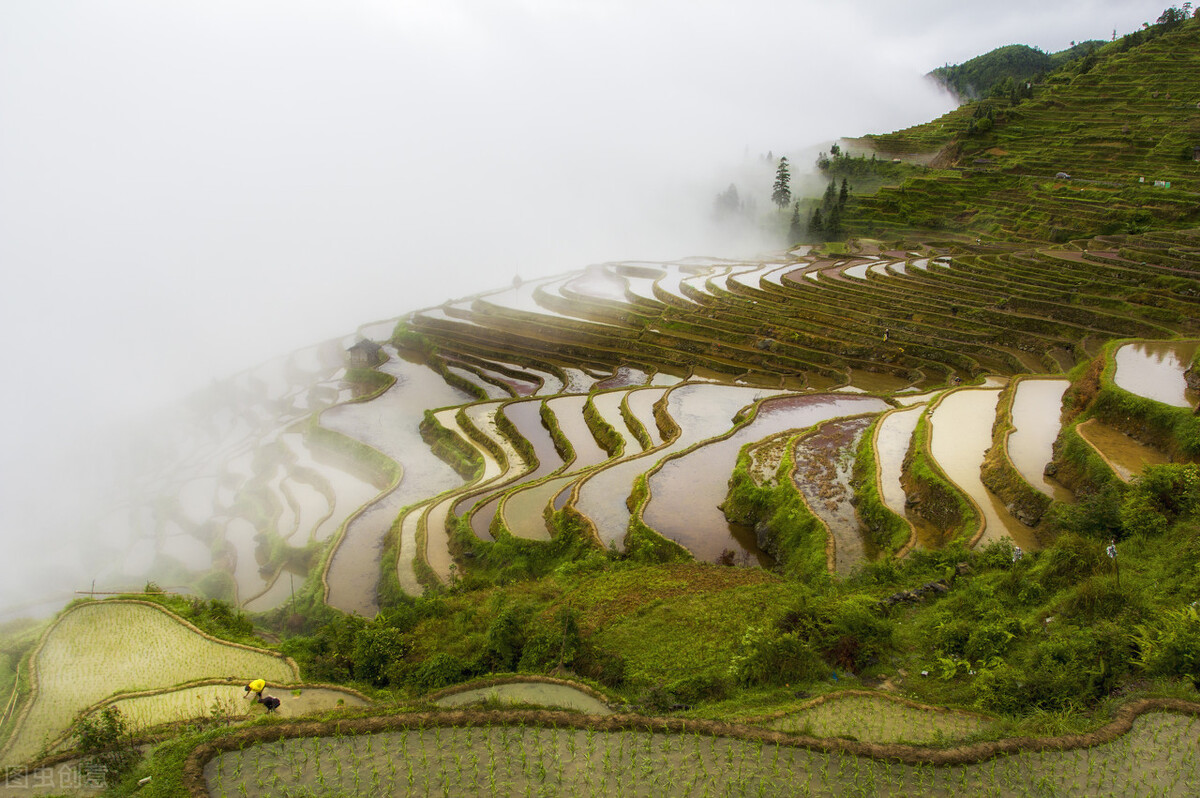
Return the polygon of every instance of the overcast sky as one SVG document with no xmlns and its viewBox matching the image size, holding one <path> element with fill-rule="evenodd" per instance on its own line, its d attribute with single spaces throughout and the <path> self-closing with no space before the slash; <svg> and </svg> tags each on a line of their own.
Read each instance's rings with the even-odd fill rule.
<svg viewBox="0 0 1200 798">
<path fill-rule="evenodd" d="M 718 248 L 705 224 L 713 196 L 763 152 L 803 154 L 835 138 L 902 128 L 950 110 L 950 99 L 921 78 L 932 68 L 1019 41 L 1054 52 L 1077 40 L 1122 34 L 1158 17 L 1164 1 L 1106 0 L 975 2 L 948 0 L 829 2 L 810 0 L 477 0 L 264 0 L 3 0 L 0 4 L 0 259 L 6 280 L 0 299 L 0 354 L 5 376 L 0 534 L 26 534 L 37 519 L 9 513 L 19 497 L 36 510 L 29 484 L 68 486 L 38 465 L 57 439 L 83 433 L 102 420 L 135 414 L 277 354 L 352 331 L 357 325 L 528 277 L 571 270 L 599 260 L 682 257 Z"/>
</svg>

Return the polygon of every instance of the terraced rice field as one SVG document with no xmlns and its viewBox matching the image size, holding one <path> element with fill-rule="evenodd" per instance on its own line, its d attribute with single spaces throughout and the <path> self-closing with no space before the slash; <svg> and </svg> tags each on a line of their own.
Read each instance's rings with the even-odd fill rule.
<svg viewBox="0 0 1200 798">
<path fill-rule="evenodd" d="M 873 250 L 868 244 L 845 258 L 810 255 L 805 247 L 766 261 L 688 259 L 674 263 L 616 263 L 463 300 L 398 318 L 396 344 L 384 347 L 377 380 L 345 384 L 342 351 L 350 339 L 305 351 L 235 380 L 239 404 L 213 401 L 203 433 L 185 433 L 171 465 L 157 471 L 155 504 L 136 504 L 105 516 L 116 535 L 125 526 L 143 530 L 124 558 L 122 578 L 170 574 L 208 592 L 266 612 L 318 577 L 333 606 L 371 617 L 378 609 L 378 575 L 389 530 L 399 528 L 395 571 L 403 591 L 416 593 L 472 566 L 463 553 L 510 535 L 536 545 L 552 540 L 556 519 L 582 523 L 597 546 L 625 548 L 631 528 L 680 544 L 690 555 L 712 561 L 732 550 L 736 563 L 768 565 L 749 530 L 729 524 L 719 511 L 738 448 L 790 432 L 805 433 L 815 422 L 909 406 L 917 409 L 889 416 L 877 437 L 880 498 L 916 528 L 918 545 L 939 546 L 948 532 L 921 517 L 900 483 L 920 406 L 970 382 L 973 390 L 943 398 L 935 413 L 930 455 L 987 517 L 984 541 L 1008 535 L 1026 549 L 1037 545 L 1027 528 L 1007 514 L 978 478 L 995 407 L 970 408 L 956 422 L 949 411 L 968 396 L 996 396 L 995 387 L 1016 374 L 1053 376 L 1099 353 L 1107 340 L 1138 338 L 1152 343 L 1128 345 L 1117 353 L 1177 346 L 1162 340 L 1200 335 L 1200 300 L 1190 288 L 1200 237 L 1193 231 L 1104 238 L 1034 248 Z M 1072 500 L 1041 476 L 1055 431 L 1018 423 L 1007 444 L 1022 480 L 1062 501 Z M 843 572 L 874 553 L 851 545 L 860 534 L 853 511 L 836 520 L 838 501 L 818 488 L 804 499 L 842 541 L 832 562 Z M 819 416 L 762 413 L 752 422 L 755 402 L 798 403 L 827 407 Z M 761 480 L 773 480 L 786 434 L 753 467 Z M 1140 384 L 1179 381 L 1178 367 L 1134 380 Z M 1017 395 L 1016 417 L 1027 416 L 1025 395 L 1048 381 L 1028 381 Z M 323 546 L 315 561 L 303 549 L 313 541 Z M 369 325 L 370 335 L 383 335 L 387 323 Z"/>
<path fill-rule="evenodd" d="M 812 701 L 809 706 L 762 723 L 769 728 L 816 737 L 840 738 L 876 743 L 907 743 L 915 745 L 942 745 L 962 740 L 987 728 L 991 720 L 986 717 L 963 712 L 948 711 L 900 700 L 884 700 L 877 696 L 845 693 L 832 695 L 831 700 Z"/>
<path fill-rule="evenodd" d="M 299 681 L 295 665 L 274 653 L 211 639 L 159 607 L 143 603 L 114 601 L 82 604 L 64 613 L 44 636 L 29 662 L 34 688 L 18 714 L 1 754 L 4 764 L 20 764 L 65 733 L 78 713 L 115 694 L 149 691 L 218 676 L 236 680 L 262 678 L 275 685 Z M 175 698 L 160 699 L 169 715 Z"/>
<path fill-rule="evenodd" d="M 168 723 L 208 717 L 215 718 L 260 714 L 265 712 L 264 708 L 246 699 L 243 687 L 237 684 L 223 684 L 191 686 L 149 695 L 125 697 L 111 702 L 119 710 L 133 729 L 138 730 Z M 351 691 L 329 688 L 270 688 L 266 693 L 280 699 L 281 703 L 276 712 L 280 717 L 296 717 L 337 708 L 366 706 L 369 702 Z"/>
<path fill-rule="evenodd" d="M 788 796 L 896 796 L 1193 795 L 1200 775 L 1200 722 L 1187 716 L 1153 713 L 1137 719 L 1131 732 L 1109 743 L 1071 750 L 1016 753 L 966 765 L 904 764 L 896 759 L 872 759 L 844 752 L 852 743 L 830 743 L 825 750 L 791 746 L 786 735 L 742 739 L 699 733 L 658 733 L 638 730 L 616 731 L 528 726 L 490 726 L 458 728 L 416 728 L 363 736 L 287 739 L 221 754 L 208 763 L 204 771 L 210 797 L 358 794 L 393 795 L 487 795 Z"/>
</svg>

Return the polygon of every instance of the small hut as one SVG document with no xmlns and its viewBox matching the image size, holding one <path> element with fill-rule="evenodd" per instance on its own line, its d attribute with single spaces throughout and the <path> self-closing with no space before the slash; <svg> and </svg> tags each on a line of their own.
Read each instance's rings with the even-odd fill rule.
<svg viewBox="0 0 1200 798">
<path fill-rule="evenodd" d="M 377 365 L 380 360 L 382 346 L 372 341 L 364 339 L 359 341 L 347 349 L 348 364 L 354 368 L 367 368 Z"/>
</svg>

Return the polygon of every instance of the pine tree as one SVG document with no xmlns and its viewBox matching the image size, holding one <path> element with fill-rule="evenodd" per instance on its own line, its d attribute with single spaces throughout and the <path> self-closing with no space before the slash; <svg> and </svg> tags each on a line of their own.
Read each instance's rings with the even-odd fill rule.
<svg viewBox="0 0 1200 798">
<path fill-rule="evenodd" d="M 841 237 L 842 231 L 841 217 L 839 208 L 835 205 L 830 210 L 825 225 L 825 233 L 829 239 L 837 239 Z"/>
<path fill-rule="evenodd" d="M 824 228 L 823 221 L 819 207 L 813 209 L 814 210 L 809 223 L 809 237 L 815 239 L 821 239 L 824 232 Z"/>
<path fill-rule="evenodd" d="M 791 203 L 790 176 L 790 171 L 786 156 L 780 158 L 776 176 L 772 196 L 772 200 L 778 207 L 781 210 Z"/>
<path fill-rule="evenodd" d="M 789 242 L 794 243 L 801 241 L 804 235 L 804 231 L 799 209 L 799 201 L 796 201 L 793 206 L 793 212 L 790 223 L 789 234 Z"/>
<path fill-rule="evenodd" d="M 839 209 L 844 209 L 846 203 L 848 198 L 848 186 L 846 178 L 843 177 L 838 198 L 838 205 Z"/>
<path fill-rule="evenodd" d="M 835 181 L 831 180 L 828 185 L 823 197 L 822 206 L 827 213 L 836 205 L 837 197 Z"/>
</svg>

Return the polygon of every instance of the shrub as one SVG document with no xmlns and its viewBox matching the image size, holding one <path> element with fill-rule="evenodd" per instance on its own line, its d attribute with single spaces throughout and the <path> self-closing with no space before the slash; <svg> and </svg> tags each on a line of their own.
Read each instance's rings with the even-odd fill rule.
<svg viewBox="0 0 1200 798">
<path fill-rule="evenodd" d="M 1109 625 L 1097 630 L 1062 626 L 1053 636 L 1037 644 L 1020 663 L 999 662 L 981 671 L 975 683 L 976 701 L 981 708 L 991 711 L 1017 714 L 1037 709 L 1056 711 L 1084 706 L 1107 692 L 1124 658 L 1127 647 L 1117 627 Z"/>
<path fill-rule="evenodd" d="M 512 607 L 504 607 L 490 624 L 486 634 L 486 642 L 483 657 L 489 668 L 495 671 L 513 671 L 520 660 L 525 640 L 525 634 L 517 611 Z"/>
<path fill-rule="evenodd" d="M 725 698 L 729 691 L 729 684 L 725 679 L 714 675 L 693 675 L 673 682 L 667 685 L 667 690 L 682 703 L 691 704 L 706 700 L 719 700 Z"/>
<path fill-rule="evenodd" d="M 386 626 L 379 627 L 371 626 L 364 629 L 356 636 L 353 654 L 353 674 L 356 679 L 381 687 L 389 683 L 388 668 L 392 662 L 403 659 L 410 649 L 409 642 L 398 629 Z"/>
<path fill-rule="evenodd" d="M 76 748 L 85 755 L 85 760 L 103 765 L 106 773 L 118 777 L 131 769 L 140 757 L 139 751 L 128 729 L 127 724 L 118 707 L 108 706 L 91 715 L 80 715 L 71 732 Z"/>
<path fill-rule="evenodd" d="M 573 669 L 580 675 L 610 687 L 620 686 L 625 680 L 626 674 L 626 661 L 619 655 L 587 644 L 573 664 Z"/>
<path fill-rule="evenodd" d="M 1054 503 L 1046 515 L 1049 528 L 1104 540 L 1123 536 L 1120 510 L 1123 490 L 1113 481 L 1099 491 L 1086 494 L 1077 494 L 1076 504 Z"/>
<path fill-rule="evenodd" d="M 1160 612 L 1151 624 L 1137 626 L 1135 635 L 1139 664 L 1150 675 L 1187 676 L 1200 690 L 1200 616 L 1194 606 L 1186 606 L 1179 609 Z"/>
<path fill-rule="evenodd" d="M 1194 464 L 1167 464 L 1147 467 L 1143 473 L 1134 479 L 1120 508 L 1120 517 L 1125 533 L 1151 536 L 1164 534 L 1177 520 L 1193 516 L 1200 510 L 1200 469 Z"/>
<path fill-rule="evenodd" d="M 1022 623 L 1017 617 L 992 611 L 983 621 L 975 624 L 963 646 L 962 652 L 964 656 L 973 662 L 984 663 L 1004 654 L 1011 641 L 1023 633 Z"/>
<path fill-rule="evenodd" d="M 1048 595 L 1079 582 L 1092 575 L 1105 558 L 1103 545 L 1098 542 L 1086 539 L 1075 534 L 1067 533 L 1060 536 L 1051 547 L 1040 553 L 1031 573 L 1035 580 L 1040 582 Z"/>
<path fill-rule="evenodd" d="M 812 645 L 796 633 L 784 633 L 777 630 L 751 627 L 744 635 L 739 652 L 734 656 L 729 669 L 729 677 L 744 685 L 778 685 L 815 680 L 827 674 L 828 669 Z"/>
<path fill-rule="evenodd" d="M 415 685 L 426 690 L 438 689 L 461 681 L 466 674 L 466 666 L 459 658 L 444 652 L 440 652 L 432 656 L 419 665 L 412 674 L 412 680 Z"/>
<path fill-rule="evenodd" d="M 827 661 L 834 666 L 857 673 L 876 661 L 892 645 L 892 623 L 878 614 L 876 601 L 869 596 L 855 595 L 834 604 L 826 637 L 826 644 L 823 650 Z"/>
</svg>

